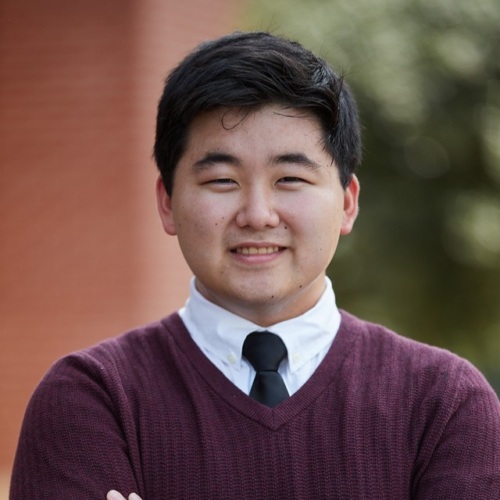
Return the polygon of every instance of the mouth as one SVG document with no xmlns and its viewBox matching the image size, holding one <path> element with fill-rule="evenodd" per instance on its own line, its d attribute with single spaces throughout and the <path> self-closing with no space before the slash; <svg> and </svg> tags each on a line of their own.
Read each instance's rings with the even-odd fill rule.
<svg viewBox="0 0 500 500">
<path fill-rule="evenodd" d="M 241 246 L 243 247 L 238 247 L 232 250 L 233 253 L 245 255 L 265 255 L 277 253 L 284 248 L 283 247 L 275 246 L 264 246 L 260 247 L 252 246 Z"/>
</svg>

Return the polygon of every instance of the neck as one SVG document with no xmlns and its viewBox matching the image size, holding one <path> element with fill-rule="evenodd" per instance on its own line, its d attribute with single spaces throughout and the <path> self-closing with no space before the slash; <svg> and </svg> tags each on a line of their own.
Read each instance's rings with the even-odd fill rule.
<svg viewBox="0 0 500 500">
<path fill-rule="evenodd" d="M 250 301 L 246 300 L 239 300 L 233 296 L 227 299 L 211 292 L 207 289 L 197 280 L 195 282 L 197 290 L 205 299 L 222 308 L 261 327 L 267 327 L 299 316 L 305 313 L 316 305 L 326 288 L 324 276 L 321 276 L 316 282 L 292 297 L 275 299 L 265 297 L 259 300 Z"/>
</svg>

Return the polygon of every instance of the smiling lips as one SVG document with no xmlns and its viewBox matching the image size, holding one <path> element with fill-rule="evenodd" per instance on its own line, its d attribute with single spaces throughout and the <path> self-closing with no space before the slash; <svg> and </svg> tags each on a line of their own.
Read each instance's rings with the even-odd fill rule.
<svg viewBox="0 0 500 500">
<path fill-rule="evenodd" d="M 251 246 L 247 247 L 239 247 L 233 250 L 236 253 L 246 255 L 265 255 L 269 254 L 278 253 L 280 249 L 280 246 L 276 246 L 258 247 Z"/>
</svg>

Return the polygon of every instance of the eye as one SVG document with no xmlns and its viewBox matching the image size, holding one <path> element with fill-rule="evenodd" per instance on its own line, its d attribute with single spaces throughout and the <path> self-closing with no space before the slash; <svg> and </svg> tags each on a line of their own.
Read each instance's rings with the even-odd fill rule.
<svg viewBox="0 0 500 500">
<path fill-rule="evenodd" d="M 218 178 L 209 179 L 202 184 L 216 191 L 223 191 L 230 190 L 238 186 L 237 182 L 234 179 L 222 177 Z"/>
<path fill-rule="evenodd" d="M 231 184 L 235 183 L 235 181 L 229 178 L 218 178 L 207 182 L 210 184 L 217 184 L 224 185 Z"/>
<path fill-rule="evenodd" d="M 287 177 L 283 177 L 278 180 L 279 183 L 289 184 L 300 183 L 306 183 L 308 182 L 304 179 L 299 177 L 291 176 L 285 176 Z"/>
</svg>

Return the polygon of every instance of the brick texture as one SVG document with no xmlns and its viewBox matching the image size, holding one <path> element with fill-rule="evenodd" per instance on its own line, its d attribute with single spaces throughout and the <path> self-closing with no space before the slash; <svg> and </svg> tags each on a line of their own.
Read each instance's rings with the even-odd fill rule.
<svg viewBox="0 0 500 500">
<path fill-rule="evenodd" d="M 155 170 L 151 159 L 155 109 L 164 77 L 175 62 L 198 42 L 235 29 L 237 12 L 235 0 L 71 0 L 3 0 L 0 19 L 0 399 L 0 467 L 8 476 L 24 409 L 35 385 L 52 362 L 61 355 L 163 315 L 180 306 L 185 300 L 190 273 L 183 261 L 174 239 L 163 235 L 156 211 L 154 196 Z"/>
</svg>

